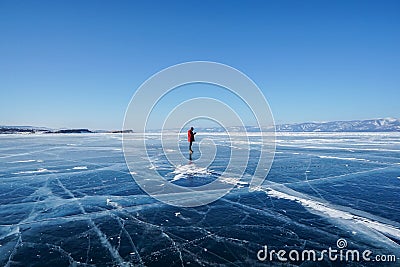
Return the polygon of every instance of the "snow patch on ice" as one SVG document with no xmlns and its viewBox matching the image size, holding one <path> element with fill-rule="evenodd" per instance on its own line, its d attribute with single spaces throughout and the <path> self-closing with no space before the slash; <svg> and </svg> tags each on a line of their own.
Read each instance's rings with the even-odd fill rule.
<svg viewBox="0 0 400 267">
<path fill-rule="evenodd" d="M 319 202 L 315 200 L 302 198 L 297 196 L 290 195 L 270 188 L 268 188 L 266 193 L 272 197 L 290 200 L 294 201 L 299 203 L 305 207 L 310 209 L 327 215 L 332 218 L 336 218 L 355 221 L 355 222 L 366 226 L 370 228 L 398 239 L 400 238 L 400 229 L 390 225 L 382 223 L 353 214 L 349 212 L 343 211 L 330 207 L 326 204 Z"/>
<path fill-rule="evenodd" d="M 8 163 L 25 163 L 32 162 L 36 162 L 36 160 L 32 159 L 28 159 L 30 160 L 22 160 L 10 162 Z"/>
<path fill-rule="evenodd" d="M 108 198 L 106 200 L 106 204 L 109 206 L 116 207 L 114 208 L 122 209 L 122 207 L 119 203 L 115 202 Z"/>
<path fill-rule="evenodd" d="M 77 166 L 72 168 L 74 170 L 87 170 L 88 169 L 87 166 Z"/>
<path fill-rule="evenodd" d="M 11 164 L 19 163 L 23 163 L 38 162 L 43 162 L 43 160 L 27 159 L 29 160 L 22 160 L 7 162 Z"/>
<path fill-rule="evenodd" d="M 38 168 L 37 170 L 29 171 L 22 171 L 14 173 L 12 174 L 33 174 L 37 173 L 52 172 L 47 169 L 43 168 Z"/>
<path fill-rule="evenodd" d="M 211 175 L 211 171 L 204 167 L 198 167 L 194 164 L 190 164 L 186 165 L 178 165 L 172 173 L 173 174 L 175 174 L 174 178 L 171 181 L 171 182 L 179 180 L 186 177 L 187 176 L 193 176 L 197 175 L 200 176 L 204 176 Z"/>
<path fill-rule="evenodd" d="M 241 181 L 239 180 L 241 179 L 233 178 L 225 177 L 227 178 L 219 178 L 219 181 L 229 184 L 234 184 L 239 186 L 237 187 L 242 187 L 246 185 L 249 185 L 249 183 Z"/>
<path fill-rule="evenodd" d="M 321 158 L 334 159 L 344 160 L 359 161 L 369 161 L 369 160 L 357 158 L 351 157 L 344 157 L 328 156 L 324 156 L 322 155 L 317 157 Z"/>
</svg>

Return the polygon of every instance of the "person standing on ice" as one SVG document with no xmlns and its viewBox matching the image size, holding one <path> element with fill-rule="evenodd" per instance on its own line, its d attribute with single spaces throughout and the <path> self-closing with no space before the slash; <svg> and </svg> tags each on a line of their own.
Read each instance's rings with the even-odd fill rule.
<svg viewBox="0 0 400 267">
<path fill-rule="evenodd" d="M 189 146 L 189 150 L 190 156 L 193 152 L 192 147 L 192 143 L 195 141 L 194 136 L 197 133 L 192 131 L 195 129 L 192 127 L 188 130 L 188 138 Z"/>
</svg>

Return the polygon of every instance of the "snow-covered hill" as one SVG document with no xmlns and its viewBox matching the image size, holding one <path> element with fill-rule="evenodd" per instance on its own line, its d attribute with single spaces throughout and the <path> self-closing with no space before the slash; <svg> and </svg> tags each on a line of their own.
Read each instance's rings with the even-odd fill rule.
<svg viewBox="0 0 400 267">
<path fill-rule="evenodd" d="M 349 121 L 343 121 L 321 122 L 298 123 L 296 124 L 282 124 L 276 126 L 276 130 L 282 132 L 387 132 L 400 131 L 400 119 L 388 118 L 382 119 L 357 120 Z"/>
</svg>

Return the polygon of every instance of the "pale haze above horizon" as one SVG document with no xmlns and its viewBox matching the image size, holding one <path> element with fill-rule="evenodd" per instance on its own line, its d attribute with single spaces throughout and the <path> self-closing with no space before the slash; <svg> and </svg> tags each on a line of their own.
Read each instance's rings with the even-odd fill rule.
<svg viewBox="0 0 400 267">
<path fill-rule="evenodd" d="M 137 88 L 150 77 L 165 68 L 180 63 L 199 60 L 224 63 L 237 69 L 254 81 L 265 95 L 277 124 L 317 121 L 329 121 L 400 117 L 400 15 L 400 1 L 240 1 L 234 2 L 221 1 L 0 1 L 0 125 L 27 125 L 59 128 L 121 129 L 126 109 Z M 163 99 L 152 115 L 157 123 L 158 113 L 163 115 L 188 97 L 210 97 L 226 101 L 251 124 L 252 119 L 248 111 L 238 99 L 207 85 L 190 85 Z"/>
</svg>

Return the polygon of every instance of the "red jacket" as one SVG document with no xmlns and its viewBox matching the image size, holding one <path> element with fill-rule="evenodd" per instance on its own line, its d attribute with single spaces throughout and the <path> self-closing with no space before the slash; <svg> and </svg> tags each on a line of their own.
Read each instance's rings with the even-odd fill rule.
<svg viewBox="0 0 400 267">
<path fill-rule="evenodd" d="M 188 142 L 191 142 L 195 141 L 194 136 L 194 134 L 192 130 L 188 130 Z"/>
</svg>

